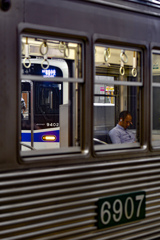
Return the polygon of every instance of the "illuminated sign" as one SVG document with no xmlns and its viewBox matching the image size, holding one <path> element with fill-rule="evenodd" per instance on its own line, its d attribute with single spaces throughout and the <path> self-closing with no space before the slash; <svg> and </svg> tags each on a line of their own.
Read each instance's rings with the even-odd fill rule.
<svg viewBox="0 0 160 240">
<path fill-rule="evenodd" d="M 42 75 L 45 77 L 55 77 L 56 75 L 56 70 L 54 69 L 49 70 L 51 69 L 44 69 L 46 70 L 42 70 Z"/>
</svg>

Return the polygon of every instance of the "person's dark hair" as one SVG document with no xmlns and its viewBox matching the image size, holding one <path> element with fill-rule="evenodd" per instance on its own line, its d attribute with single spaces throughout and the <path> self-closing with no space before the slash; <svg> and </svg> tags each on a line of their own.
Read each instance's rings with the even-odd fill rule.
<svg viewBox="0 0 160 240">
<path fill-rule="evenodd" d="M 121 113 L 120 111 L 119 117 L 119 121 L 121 118 L 124 122 L 124 120 L 127 116 L 128 115 L 132 116 L 130 115 L 132 114 L 128 111 L 122 111 Z"/>
</svg>

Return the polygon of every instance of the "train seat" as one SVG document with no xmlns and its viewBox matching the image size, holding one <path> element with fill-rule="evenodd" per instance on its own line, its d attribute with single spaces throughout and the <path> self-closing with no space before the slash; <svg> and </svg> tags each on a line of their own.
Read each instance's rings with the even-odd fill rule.
<svg viewBox="0 0 160 240">
<path fill-rule="evenodd" d="M 112 144 L 112 142 L 109 135 L 109 131 L 107 130 L 95 130 L 94 133 L 94 140 L 95 144 L 106 144 L 104 143 L 108 144 Z"/>
</svg>

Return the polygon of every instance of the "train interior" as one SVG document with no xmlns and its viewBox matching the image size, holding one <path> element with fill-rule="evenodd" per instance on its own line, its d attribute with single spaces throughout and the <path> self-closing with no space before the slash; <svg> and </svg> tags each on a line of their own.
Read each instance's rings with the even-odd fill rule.
<svg viewBox="0 0 160 240">
<path fill-rule="evenodd" d="M 20 143 L 22 151 L 31 150 L 74 147 L 75 145 L 80 147 L 81 125 L 81 85 L 84 81 L 83 76 L 83 50 L 82 43 L 56 39 L 49 39 L 38 37 L 22 36 L 21 40 L 22 44 L 21 51 L 21 112 L 21 141 Z M 142 67 L 143 57 L 141 49 L 135 49 L 99 44 L 95 44 L 94 57 L 94 97 L 93 110 L 94 114 L 93 125 L 93 137 L 95 149 L 97 149 L 97 145 L 112 148 L 111 144 L 113 145 L 108 132 L 117 125 L 121 111 L 128 110 L 132 116 L 132 123 L 128 130 L 135 134 L 136 143 L 139 143 L 140 135 L 140 114 L 141 88 L 143 84 L 143 71 Z M 160 126 L 159 121 L 160 118 L 157 105 L 157 98 L 159 98 L 159 88 L 153 86 L 153 110 L 152 133 L 152 144 L 157 144 L 160 135 L 159 130 Z M 159 73 L 155 63 L 158 62 L 159 55 L 156 51 L 152 54 L 153 68 L 153 83 L 159 82 Z"/>
<path fill-rule="evenodd" d="M 158 51 L 153 51 L 152 56 L 152 87 L 153 85 L 152 92 L 152 136 L 151 134 L 152 140 L 152 146 L 154 147 L 159 146 L 160 142 L 160 110 L 159 106 L 160 98 L 160 89 L 159 85 L 160 81 L 160 73 L 159 68 L 160 52 Z"/>
<path fill-rule="evenodd" d="M 54 39 L 46 39 L 35 37 L 22 36 L 21 40 L 22 44 L 21 55 L 21 134 L 21 141 L 20 143 L 22 151 L 43 149 L 62 148 L 71 147 L 80 145 L 80 82 L 82 82 L 82 43 L 70 42 Z"/>
<path fill-rule="evenodd" d="M 134 49 L 125 49 L 102 45 L 95 45 L 95 64 L 94 97 L 94 145 L 103 144 L 111 144 L 112 142 L 109 136 L 109 131 L 117 125 L 118 121 L 120 112 L 126 110 L 130 112 L 132 116 L 132 124 L 129 130 L 135 133 L 137 142 L 139 142 L 139 113 L 140 91 L 140 87 L 143 80 L 142 79 L 141 69 L 142 55 L 141 51 Z"/>
</svg>

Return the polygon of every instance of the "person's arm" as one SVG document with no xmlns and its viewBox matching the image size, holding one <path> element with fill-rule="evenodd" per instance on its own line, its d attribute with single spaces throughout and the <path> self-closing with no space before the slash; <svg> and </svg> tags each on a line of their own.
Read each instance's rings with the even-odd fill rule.
<svg viewBox="0 0 160 240">
<path fill-rule="evenodd" d="M 116 132 L 116 129 L 112 129 L 109 133 L 109 135 L 113 144 L 117 144 L 121 143 L 120 134 L 117 130 Z"/>
<path fill-rule="evenodd" d="M 131 132 L 133 131 L 128 131 L 131 138 L 132 143 L 133 142 L 136 142 L 136 137 L 135 133 Z"/>
</svg>

